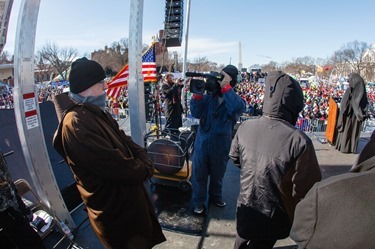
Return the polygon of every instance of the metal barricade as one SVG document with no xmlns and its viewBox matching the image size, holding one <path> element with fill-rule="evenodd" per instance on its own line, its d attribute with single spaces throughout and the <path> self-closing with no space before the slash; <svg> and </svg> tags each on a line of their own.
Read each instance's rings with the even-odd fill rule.
<svg viewBox="0 0 375 249">
<path fill-rule="evenodd" d="M 326 130 L 327 124 L 327 120 L 318 119 L 314 119 L 298 118 L 296 125 L 296 127 L 302 131 L 315 132 L 325 132 Z M 260 117 L 258 116 L 253 116 L 241 115 L 238 122 L 240 123 L 250 119 L 256 119 Z"/>
<path fill-rule="evenodd" d="M 314 119 L 298 118 L 296 125 L 296 127 L 302 131 L 315 132 L 325 132 L 326 130 L 327 124 L 327 120 L 319 119 Z"/>
</svg>

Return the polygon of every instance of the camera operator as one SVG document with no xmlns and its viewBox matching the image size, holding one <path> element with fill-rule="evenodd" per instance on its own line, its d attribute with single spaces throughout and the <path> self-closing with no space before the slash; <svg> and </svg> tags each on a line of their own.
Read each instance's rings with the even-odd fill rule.
<svg viewBox="0 0 375 249">
<path fill-rule="evenodd" d="M 164 115 L 166 119 L 165 132 L 174 134 L 179 133 L 178 129 L 182 126 L 182 118 L 183 108 L 181 102 L 181 90 L 183 87 L 182 80 L 173 81 L 173 75 L 169 73 L 165 76 L 165 80 L 162 85 L 162 92 L 165 96 L 164 105 Z"/>
<path fill-rule="evenodd" d="M 239 117 L 245 110 L 245 102 L 239 95 L 234 92 L 233 88 L 237 82 L 238 70 L 234 65 L 227 65 L 222 71 L 223 79 L 217 82 L 217 86 L 213 92 L 202 94 L 193 93 L 190 103 L 190 110 L 193 117 L 201 120 L 200 121 L 194 146 L 192 178 L 193 192 L 194 213 L 202 215 L 205 211 L 205 204 L 207 197 L 207 187 L 208 179 L 210 179 L 208 192 L 210 201 L 219 207 L 225 207 L 226 203 L 223 201 L 222 192 L 223 178 L 225 173 L 232 136 L 233 128 Z"/>
</svg>

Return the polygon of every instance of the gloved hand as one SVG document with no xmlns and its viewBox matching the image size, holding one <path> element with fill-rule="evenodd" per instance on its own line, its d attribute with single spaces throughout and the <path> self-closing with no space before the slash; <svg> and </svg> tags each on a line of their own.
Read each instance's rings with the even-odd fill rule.
<svg viewBox="0 0 375 249">
<path fill-rule="evenodd" d="M 222 89 L 225 85 L 230 84 L 231 79 L 232 80 L 231 76 L 226 73 L 226 72 L 223 71 L 220 73 L 224 75 L 224 77 L 222 81 L 219 81 L 221 87 Z"/>
</svg>

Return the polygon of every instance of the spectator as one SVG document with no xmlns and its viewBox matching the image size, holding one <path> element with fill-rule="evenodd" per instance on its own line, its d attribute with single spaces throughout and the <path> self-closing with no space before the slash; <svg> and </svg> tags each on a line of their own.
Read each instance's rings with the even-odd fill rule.
<svg viewBox="0 0 375 249">
<path fill-rule="evenodd" d="M 290 236 L 298 245 L 298 249 L 312 248 L 330 248 L 351 249 L 356 248 L 367 249 L 371 249 L 375 248 L 375 239 L 374 235 L 375 225 L 375 210 L 373 202 L 375 195 L 373 188 L 375 179 L 375 131 L 370 140 L 360 154 L 350 173 L 330 177 L 314 185 L 303 200 L 298 204 L 296 208 L 294 221 Z"/>
<path fill-rule="evenodd" d="M 162 85 L 162 92 L 165 96 L 164 103 L 164 115 L 166 119 L 166 123 L 165 128 L 166 132 L 174 134 L 179 133 L 178 129 L 182 126 L 182 118 L 183 108 L 181 102 L 181 90 L 183 87 L 182 81 L 178 80 L 175 83 L 173 80 L 173 75 L 169 73 L 170 74 L 166 74 L 164 83 Z"/>
<path fill-rule="evenodd" d="M 344 153 L 352 153 L 356 152 L 359 140 L 362 123 L 366 117 L 366 108 L 368 103 L 364 81 L 360 75 L 353 72 L 349 77 L 349 86 L 345 93 L 341 102 L 340 107 L 339 116 L 337 122 L 337 132 L 338 130 L 337 138 L 335 144 L 336 149 Z"/>
<path fill-rule="evenodd" d="M 258 119 L 245 121 L 240 126 L 233 140 L 229 156 L 240 165 L 241 170 L 240 177 L 240 191 L 237 202 L 236 220 L 237 228 L 237 234 L 234 249 L 242 248 L 263 249 L 272 248 L 278 239 L 288 238 L 293 219 L 294 209 L 299 200 L 304 197 L 313 184 L 321 179 L 321 174 L 312 141 L 307 135 L 295 127 L 298 116 L 303 107 L 303 96 L 299 83 L 286 74 L 280 71 L 275 71 L 268 74 L 266 81 L 263 111 L 263 116 Z"/>
<path fill-rule="evenodd" d="M 114 120 L 119 120 L 119 108 L 120 106 L 117 100 L 118 99 L 114 99 L 111 105 L 111 110 L 112 108 L 113 117 L 116 119 Z"/>
<path fill-rule="evenodd" d="M 109 112 L 105 112 L 106 87 L 104 83 L 105 73 L 103 68 L 96 62 L 83 57 L 73 62 L 69 78 L 70 84 L 70 95 L 62 94 L 55 97 L 55 104 L 60 123 L 53 140 L 54 147 L 65 160 L 70 167 L 75 177 L 77 187 L 86 206 L 92 228 L 105 248 L 149 249 L 165 240 L 150 200 L 144 185 L 144 181 L 151 177 L 154 169 L 153 164 L 147 155 L 146 150 L 138 145 L 120 129 L 118 123 L 114 120 Z"/>
<path fill-rule="evenodd" d="M 190 109 L 193 117 L 200 119 L 196 138 L 194 146 L 192 179 L 193 193 L 192 199 L 194 204 L 194 213 L 199 214 L 204 213 L 207 196 L 207 187 L 208 179 L 210 179 L 209 186 L 209 198 L 217 207 L 222 207 L 227 206 L 222 197 L 222 191 L 223 179 L 226 169 L 229 149 L 232 138 L 233 129 L 239 117 L 245 110 L 245 102 L 234 92 L 233 88 L 237 82 L 238 69 L 232 65 L 228 65 L 223 69 L 222 73 L 225 77 L 211 94 L 194 94 L 190 102 Z"/>
</svg>

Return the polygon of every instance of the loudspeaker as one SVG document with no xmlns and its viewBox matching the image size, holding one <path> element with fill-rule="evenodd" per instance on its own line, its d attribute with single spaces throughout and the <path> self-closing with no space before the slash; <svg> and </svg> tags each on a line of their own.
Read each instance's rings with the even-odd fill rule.
<svg viewBox="0 0 375 249">
<path fill-rule="evenodd" d="M 166 15 L 181 15 L 182 17 L 183 13 L 183 8 L 181 7 L 174 7 L 170 8 L 166 8 Z"/>
<path fill-rule="evenodd" d="M 144 93 L 146 94 L 150 94 L 151 92 L 151 84 L 147 83 L 145 83 L 144 86 Z"/>
<path fill-rule="evenodd" d="M 152 118 L 154 108 L 155 110 L 154 106 L 155 102 L 154 104 L 153 94 L 149 93 L 145 93 L 145 111 L 146 121 L 150 121 Z"/>
<path fill-rule="evenodd" d="M 166 23 L 172 23 L 170 22 L 174 23 L 172 22 L 179 23 L 177 22 L 181 23 L 183 20 L 183 16 L 179 15 L 166 15 L 165 20 Z"/>
<path fill-rule="evenodd" d="M 169 22 L 171 23 L 166 23 L 165 28 L 166 30 L 170 29 L 181 28 L 182 30 L 182 22 Z"/>
<path fill-rule="evenodd" d="M 166 9 L 175 8 L 183 8 L 183 1 L 181 0 L 166 0 Z"/>
<path fill-rule="evenodd" d="M 165 24 L 163 38 L 166 47 L 172 47 L 181 46 L 183 29 L 182 31 L 183 25 L 183 1 L 167 0 L 166 0 L 165 19 Z"/>
</svg>

